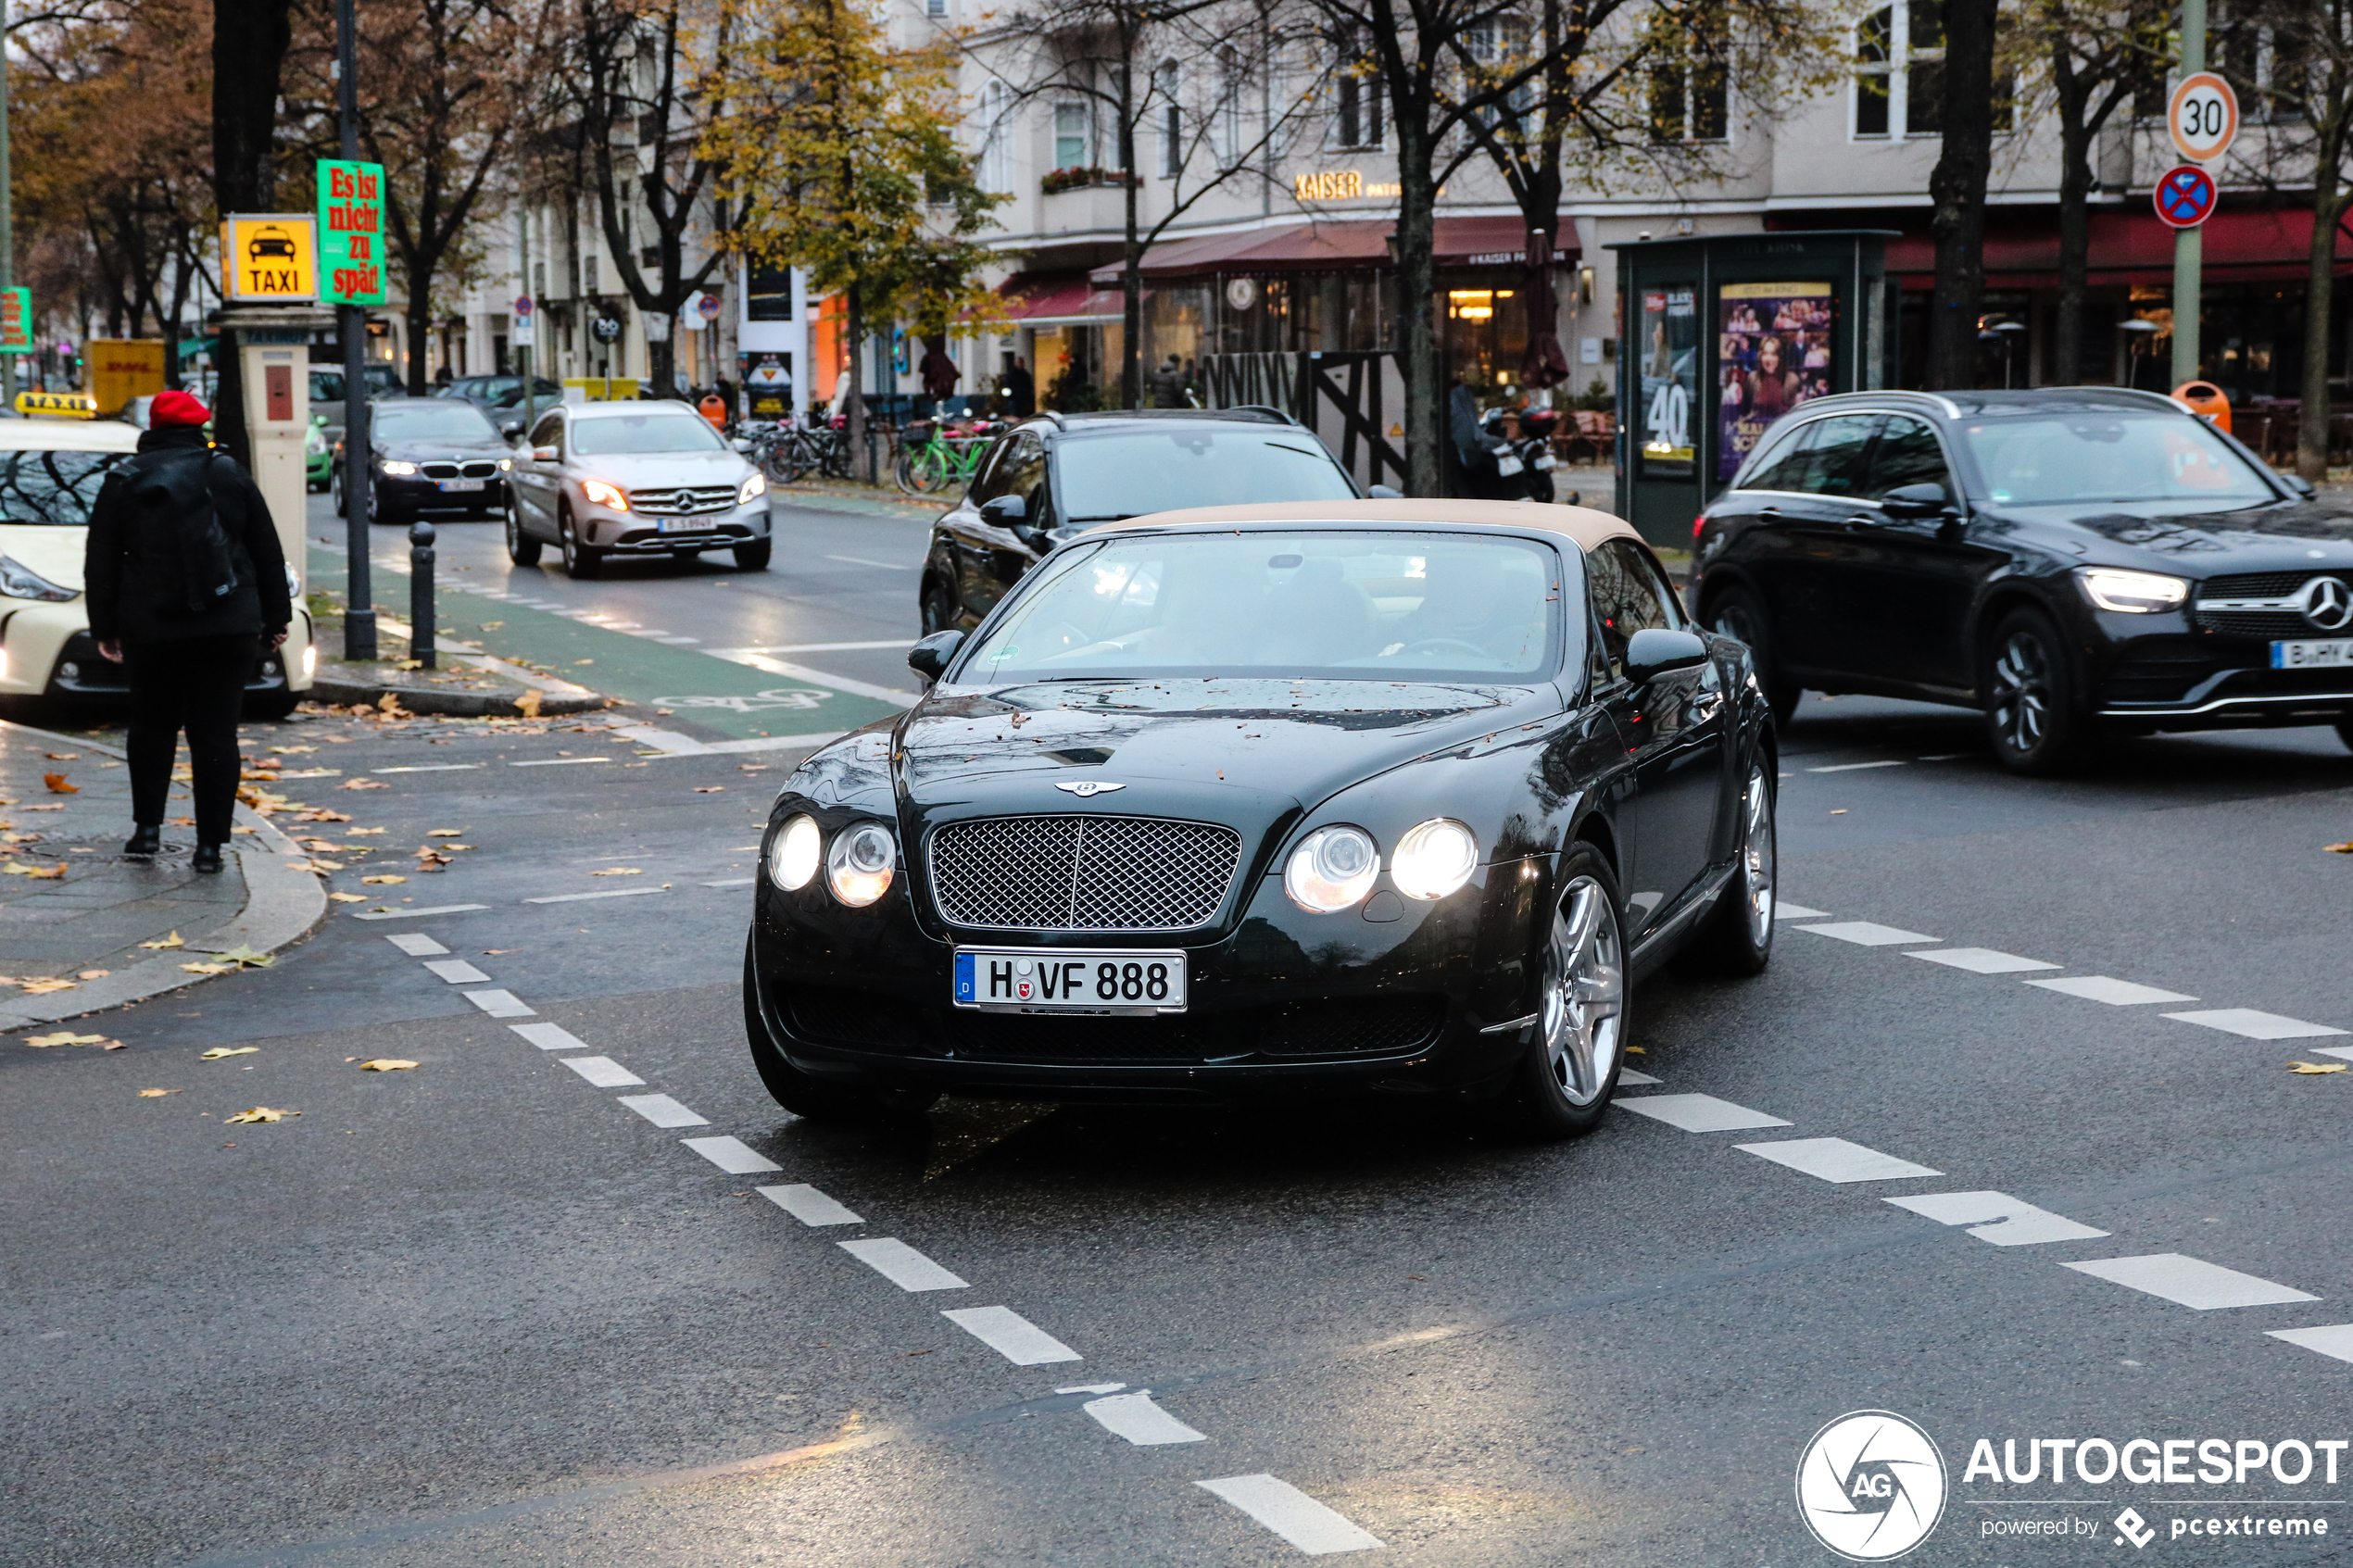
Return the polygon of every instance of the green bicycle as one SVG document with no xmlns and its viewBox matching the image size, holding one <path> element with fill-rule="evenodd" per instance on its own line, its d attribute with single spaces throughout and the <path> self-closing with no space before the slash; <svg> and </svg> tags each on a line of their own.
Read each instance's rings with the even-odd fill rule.
<svg viewBox="0 0 2353 1568">
<path fill-rule="evenodd" d="M 983 424 L 951 435 L 943 422 L 928 421 L 910 428 L 902 441 L 894 468 L 894 478 L 901 491 L 911 495 L 929 495 L 964 488 L 975 479 L 996 433 Z"/>
</svg>

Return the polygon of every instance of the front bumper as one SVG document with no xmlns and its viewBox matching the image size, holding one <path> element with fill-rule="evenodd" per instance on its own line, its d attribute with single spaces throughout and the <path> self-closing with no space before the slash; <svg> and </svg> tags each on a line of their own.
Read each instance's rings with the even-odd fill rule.
<svg viewBox="0 0 2353 1568">
<path fill-rule="evenodd" d="M 2098 717 L 2112 727 L 2155 731 L 2319 723 L 2353 715 L 2353 669 L 2275 670 L 2270 667 L 2271 638 L 2198 628 L 2181 616 L 2130 617 L 2103 612 L 2096 617 L 2108 637 L 2095 644 L 2094 691 Z M 2140 623 L 2125 628 L 2112 624 L 2120 621 Z M 2330 634 L 2310 631 L 2306 637 L 2320 638 Z"/>
<path fill-rule="evenodd" d="M 91 700 L 120 700 L 129 695 L 124 667 L 105 659 L 88 633 L 80 600 L 10 613 L 0 626 L 0 693 Z M 308 691 L 313 683 L 310 662 L 312 626 L 308 609 L 297 606 L 285 646 L 265 655 L 246 687 L 247 692 Z"/>
<path fill-rule="evenodd" d="M 617 554 L 661 554 L 683 549 L 711 549 L 748 544 L 767 537 L 770 527 L 765 495 L 750 503 L 721 511 L 678 516 L 617 511 L 598 505 L 585 507 L 583 539 L 595 547 Z"/>
<path fill-rule="evenodd" d="M 462 514 L 502 509 L 506 504 L 508 483 L 503 477 L 481 479 L 481 490 L 452 492 L 440 490 L 440 482 L 424 476 L 388 475 L 379 471 L 373 480 L 379 512 L 391 511 L 406 514 Z"/>
<path fill-rule="evenodd" d="M 1464 889 L 1432 904 L 1399 898 L 1385 880 L 1365 905 L 1336 915 L 1310 915 L 1291 905 L 1273 877 L 1263 882 L 1233 927 L 1200 936 L 942 933 L 917 920 L 910 899 L 925 896 L 902 877 L 880 904 L 862 911 L 840 908 L 816 882 L 797 895 L 759 884 L 748 981 L 759 1026 L 752 1047 L 773 1049 L 810 1075 L 859 1085 L 1044 1099 L 1212 1102 L 1367 1092 L 1477 1097 L 1495 1091 L 1522 1055 L 1529 1032 L 1514 1022 L 1532 1011 L 1531 920 L 1546 869 L 1536 860 L 1487 868 Z M 957 942 L 1002 947 L 1186 949 L 1190 988 L 1187 1012 L 1155 1017 L 974 1010 L 951 1005 L 951 965 Z M 1365 907 L 1385 913 L 1403 906 L 1393 920 L 1365 920 Z"/>
</svg>

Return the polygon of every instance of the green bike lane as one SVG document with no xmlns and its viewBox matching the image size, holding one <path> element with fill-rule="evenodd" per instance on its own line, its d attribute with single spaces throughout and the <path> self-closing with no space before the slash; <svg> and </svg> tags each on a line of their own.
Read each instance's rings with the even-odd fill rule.
<svg viewBox="0 0 2353 1568">
<path fill-rule="evenodd" d="M 650 725 L 736 741 L 838 734 L 900 711 L 914 694 L 839 676 L 759 650 L 717 646 L 706 625 L 689 624 L 683 630 L 704 633 L 704 639 L 657 640 L 658 628 L 635 627 L 611 612 L 573 605 L 487 582 L 476 584 L 449 572 L 437 575 L 435 623 L 441 639 L 468 645 L 484 654 L 581 684 L 643 709 L 669 709 L 668 715 L 630 714 Z M 378 558 L 376 600 L 394 618 L 406 620 L 407 567 Z M 343 554 L 314 543 L 309 552 L 313 582 L 326 586 L 342 577 Z"/>
</svg>

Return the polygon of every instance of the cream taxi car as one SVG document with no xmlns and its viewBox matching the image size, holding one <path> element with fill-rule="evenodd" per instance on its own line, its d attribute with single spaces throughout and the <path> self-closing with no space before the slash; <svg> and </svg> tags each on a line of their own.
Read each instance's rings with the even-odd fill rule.
<svg viewBox="0 0 2353 1568">
<path fill-rule="evenodd" d="M 0 418 L 0 696 L 44 696 L 98 701 L 121 698 L 127 692 L 122 667 L 103 659 L 89 633 L 82 591 L 86 523 L 105 474 L 134 453 L 141 431 L 127 422 L 82 418 Z M 310 684 L 316 663 L 309 616 L 296 591 L 294 623 L 283 649 L 266 655 L 247 689 L 245 710 L 249 719 L 277 719 L 289 714 Z"/>
</svg>

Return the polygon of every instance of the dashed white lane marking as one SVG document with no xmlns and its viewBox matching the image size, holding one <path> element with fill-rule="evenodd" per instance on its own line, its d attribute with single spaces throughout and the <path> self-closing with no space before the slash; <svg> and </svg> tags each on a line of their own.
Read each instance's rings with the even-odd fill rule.
<svg viewBox="0 0 2353 1568">
<path fill-rule="evenodd" d="M 1812 773 L 1832 773 L 1886 768 L 1906 765 L 1901 759 L 1854 763 L 1811 767 L 1804 771 Z"/>
<path fill-rule="evenodd" d="M 709 1121 L 666 1095 L 655 1095 L 619 1097 L 618 1103 L 631 1110 L 658 1127 L 666 1128 L 708 1125 Z"/>
<path fill-rule="evenodd" d="M 1081 1361 L 1079 1354 L 1003 1305 L 944 1311 L 943 1316 L 998 1351 L 1014 1364 L 1024 1366 Z"/>
<path fill-rule="evenodd" d="M 1844 1139 L 1827 1137 L 1738 1145 L 1742 1150 L 1829 1182 L 1839 1184 L 1940 1175 L 1942 1172 L 1880 1152 Z"/>
<path fill-rule="evenodd" d="M 484 764 L 466 764 L 409 765 L 378 768 L 370 771 L 384 773 L 409 773 L 456 771 L 472 771 L 481 769 Z"/>
<path fill-rule="evenodd" d="M 1982 974 L 1993 974 L 2058 969 L 2060 965 L 1983 948 L 1963 947 L 1919 951 L 1904 955 Z"/>
<path fill-rule="evenodd" d="M 562 1064 L 571 1069 L 594 1086 L 607 1088 L 642 1085 L 645 1081 L 608 1057 L 600 1056 L 561 1059 Z"/>
<path fill-rule="evenodd" d="M 906 638 L 879 641 L 843 642 L 805 645 L 761 646 L 745 648 L 741 651 L 774 655 L 805 652 L 903 649 L 912 646 Z"/>
<path fill-rule="evenodd" d="M 495 1018 L 535 1017 L 535 1010 L 523 1003 L 510 991 L 502 988 L 460 993 L 486 1014 Z"/>
<path fill-rule="evenodd" d="M 580 758 L 562 758 L 516 760 L 507 764 L 513 767 L 531 767 L 587 764 L 606 762 L 614 759 L 607 757 L 584 757 Z"/>
<path fill-rule="evenodd" d="M 2142 1005 L 2167 1002 L 2196 1001 L 2196 997 L 2100 975 L 2026 981 L 2025 984 L 2071 996 L 2118 1006 Z"/>
<path fill-rule="evenodd" d="M 1674 1094 L 1616 1099 L 1616 1107 L 1652 1118 L 1688 1132 L 1707 1132 L 1739 1130 L 1792 1125 L 1786 1121 L 1705 1094 Z"/>
<path fill-rule="evenodd" d="M 839 1242 L 838 1246 L 908 1292 L 970 1288 L 967 1282 L 898 1238 L 885 1237 Z"/>
<path fill-rule="evenodd" d="M 1776 900 L 1774 914 L 1776 920 L 1806 920 L 1828 919 L 1830 912 L 1812 909 L 1783 900 Z"/>
<path fill-rule="evenodd" d="M 738 1174 L 766 1173 L 780 1171 L 782 1167 L 731 1135 L 717 1135 L 682 1139 L 683 1145 L 699 1154 L 728 1173 Z"/>
<path fill-rule="evenodd" d="M 916 568 L 899 563 L 888 563 L 860 558 L 837 555 L 826 555 L 825 559 L 887 570 L 905 571 Z"/>
<path fill-rule="evenodd" d="M 2322 1054 L 2345 1059 L 2353 1060 L 2353 1047 L 2314 1047 L 2315 1054 Z"/>
<path fill-rule="evenodd" d="M 1623 1085 L 1655 1085 L 1661 1084 L 1662 1080 L 1631 1068 L 1621 1067 L 1617 1081 Z"/>
<path fill-rule="evenodd" d="M 745 877 L 723 879 L 704 882 L 701 885 L 706 887 L 720 888 L 752 884 L 758 878 L 747 876 Z"/>
<path fill-rule="evenodd" d="M 1137 1446 L 1156 1446 L 1206 1441 L 1206 1436 L 1154 1404 L 1150 1390 L 1139 1390 L 1088 1400 L 1080 1408 L 1108 1431 Z"/>
<path fill-rule="evenodd" d="M 1862 946 L 1872 947 L 1916 943 L 1933 943 L 1942 939 L 1869 922 L 1843 922 L 1801 927 L 1804 931 Z"/>
<path fill-rule="evenodd" d="M 464 959 L 446 959 L 427 961 L 423 966 L 448 984 L 464 985 L 481 984 L 489 981 L 492 977 Z"/>
<path fill-rule="evenodd" d="M 1382 1548 L 1383 1543 L 1336 1512 L 1271 1474 L 1260 1474 L 1199 1481 L 1194 1484 L 1214 1494 L 1308 1555 L 1324 1555 Z"/>
<path fill-rule="evenodd" d="M 1996 1191 L 1972 1191 L 1885 1198 L 1887 1202 L 1949 1226 L 1967 1225 L 1970 1236 L 1996 1246 L 2020 1246 L 2102 1237 L 2110 1234 L 2072 1221 Z"/>
<path fill-rule="evenodd" d="M 447 947 L 431 936 L 421 934 L 387 934 L 384 939 L 407 955 L 420 958 L 444 954 L 449 951 Z"/>
<path fill-rule="evenodd" d="M 2296 1329 L 2267 1331 L 2269 1336 L 2341 1361 L 2353 1361 L 2353 1323 Z"/>
<path fill-rule="evenodd" d="M 510 1030 L 544 1051 L 588 1048 L 585 1042 L 582 1041 L 559 1025 L 547 1022 L 510 1024 Z"/>
<path fill-rule="evenodd" d="M 814 1186 L 805 1184 L 757 1186 L 756 1191 L 806 1226 L 814 1227 L 864 1223 L 860 1216 Z"/>
<path fill-rule="evenodd" d="M 591 900 L 659 893 L 666 890 L 660 886 L 649 886 L 533 897 L 522 900 L 525 904 L 543 905 Z"/>
<path fill-rule="evenodd" d="M 2344 1035 L 2347 1031 L 2249 1009 L 2236 1008 L 2165 1013 L 2166 1018 L 2261 1040 L 2305 1038 Z"/>
<path fill-rule="evenodd" d="M 2165 1298 L 2198 1311 L 2319 1300 L 2319 1297 L 2182 1254 L 2169 1253 L 2064 1263 L 2064 1267 Z"/>
<path fill-rule="evenodd" d="M 350 918 L 368 922 L 405 918 L 411 918 L 482 910 L 490 907 L 478 903 L 460 903 L 450 905 L 354 913 Z"/>
</svg>

